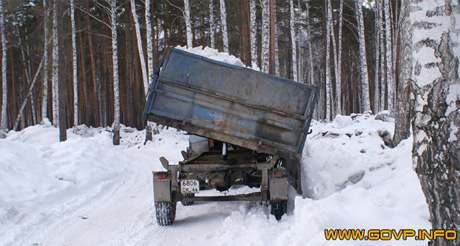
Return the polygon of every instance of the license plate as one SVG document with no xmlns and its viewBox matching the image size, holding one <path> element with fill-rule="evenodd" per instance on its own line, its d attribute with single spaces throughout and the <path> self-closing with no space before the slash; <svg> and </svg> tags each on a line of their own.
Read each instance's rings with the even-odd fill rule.
<svg viewBox="0 0 460 246">
<path fill-rule="evenodd" d="M 199 191 L 199 181 L 197 180 L 182 180 L 181 183 L 181 193 L 186 194 L 194 193 L 198 193 Z"/>
</svg>

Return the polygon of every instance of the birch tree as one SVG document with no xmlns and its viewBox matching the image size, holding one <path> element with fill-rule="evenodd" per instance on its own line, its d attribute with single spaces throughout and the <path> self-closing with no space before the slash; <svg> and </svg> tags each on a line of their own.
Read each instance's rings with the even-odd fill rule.
<svg viewBox="0 0 460 246">
<path fill-rule="evenodd" d="M 190 5 L 189 0 L 184 0 L 184 17 L 186 25 L 186 30 L 187 46 L 188 48 L 192 48 L 193 46 L 193 36 L 191 24 L 190 7 Z M 228 47 L 228 41 L 227 43 L 227 49 Z"/>
<path fill-rule="evenodd" d="M 270 37 L 270 15 L 269 11 L 268 0 L 261 0 L 262 10 L 262 37 L 261 58 L 261 71 L 267 73 L 269 69 L 269 59 Z"/>
<path fill-rule="evenodd" d="M 356 11 L 358 26 L 359 52 L 360 66 L 361 88 L 362 90 L 361 94 L 362 96 L 362 100 L 361 105 L 362 105 L 361 112 L 365 112 L 370 110 L 369 87 L 368 71 L 365 41 L 363 12 L 362 8 L 363 0 L 355 0 Z"/>
<path fill-rule="evenodd" d="M 139 59 L 140 59 L 142 75 L 144 88 L 144 92 L 147 93 L 148 89 L 149 82 L 148 81 L 148 74 L 146 65 L 145 60 L 144 51 L 141 33 L 139 19 L 138 15 L 136 11 L 135 0 L 130 0 L 131 8 L 131 10 L 133 17 L 135 25 L 136 37 L 137 42 Z"/>
<path fill-rule="evenodd" d="M 227 22 L 227 18 L 226 9 L 225 0 L 220 0 L 220 6 L 221 20 L 221 24 L 222 22 L 221 28 L 223 40 L 223 50 L 225 53 L 229 53 L 229 43 L 228 39 Z"/>
<path fill-rule="evenodd" d="M 337 55 L 337 59 L 336 86 L 336 92 L 337 100 L 336 98 L 337 108 L 337 114 L 342 114 L 342 105 L 341 101 L 342 97 L 342 80 L 341 76 L 342 72 L 342 38 L 343 16 L 343 0 L 340 0 L 339 15 L 338 40 Z"/>
<path fill-rule="evenodd" d="M 412 123 L 413 135 L 413 165 L 419 179 L 428 204 L 433 229 L 454 230 L 458 232 L 460 225 L 460 178 L 459 174 L 460 166 L 460 93 L 459 60 L 460 53 L 458 46 L 460 23 L 459 2 L 452 0 L 441 1 L 421 0 L 419 1 L 411 1 L 409 17 L 413 27 L 412 46 L 412 79 L 416 96 L 414 111 L 415 117 Z M 433 244 L 439 246 L 449 246 L 460 245 L 460 236 L 453 240 L 448 240 L 438 236 Z M 410 1 L 403 1 L 406 6 Z"/>
<path fill-rule="evenodd" d="M 71 18 L 72 40 L 72 50 L 73 72 L 73 81 L 74 103 L 74 121 L 73 123 L 74 127 L 77 127 L 79 123 L 79 110 L 78 89 L 78 85 L 77 54 L 76 33 L 75 12 L 75 5 L 74 0 L 71 0 L 70 4 L 71 12 Z"/>
<path fill-rule="evenodd" d="M 314 72 L 313 61 L 312 42 L 311 32 L 310 29 L 311 29 L 310 18 L 309 2 L 307 0 L 306 5 L 306 13 L 307 25 L 306 30 L 308 39 L 308 48 L 309 64 L 310 84 L 314 84 Z"/>
<path fill-rule="evenodd" d="M 59 49 L 58 42 L 59 44 L 58 25 L 58 21 L 57 4 L 56 2 L 60 0 L 54 0 L 53 7 L 53 43 L 52 60 L 53 58 L 52 65 L 52 97 L 53 121 L 53 125 L 57 127 L 59 120 L 59 106 L 58 93 L 59 85 L 58 87 L 59 81 Z"/>
<path fill-rule="evenodd" d="M 388 90 L 388 108 L 393 116 L 395 110 L 394 105 L 394 97 L 396 92 L 395 89 L 395 83 L 393 77 L 393 62 L 392 55 L 393 57 L 392 50 L 392 39 L 390 11 L 390 6 L 389 0 L 383 0 L 384 4 L 385 32 L 385 37 L 386 51 L 385 55 L 386 59 L 386 74 Z"/>
<path fill-rule="evenodd" d="M 257 40 L 256 11 L 256 5 L 255 0 L 249 0 L 250 6 L 250 36 L 251 56 L 251 66 L 254 68 L 258 66 L 257 44 Z"/>
<path fill-rule="evenodd" d="M 44 65 L 45 69 L 43 73 L 43 86 L 42 107 L 42 124 L 47 117 L 48 119 L 48 85 L 49 79 L 48 75 L 49 75 L 48 71 L 49 59 L 49 18 L 48 0 L 43 0 L 43 7 L 45 12 L 44 19 Z"/>
<path fill-rule="evenodd" d="M 154 79 L 154 75 L 153 52 L 153 44 L 152 25 L 151 21 L 150 4 L 151 6 L 150 0 L 146 0 L 145 3 L 145 8 L 146 30 L 147 28 L 146 33 L 147 47 L 148 69 L 148 85 L 152 84 Z M 156 124 L 152 123 L 154 122 L 147 122 L 146 131 L 146 136 L 145 143 L 148 141 L 152 141 L 153 137 L 153 129 L 156 128 Z M 148 91 L 148 88 L 147 87 L 145 91 L 146 95 Z M 155 131 L 158 132 L 158 130 Z"/>
<path fill-rule="evenodd" d="M 210 41 L 211 45 L 210 46 L 211 48 L 215 48 L 215 28 L 214 11 L 214 7 L 213 0 L 208 0 L 209 2 L 209 10 L 210 32 Z"/>
<path fill-rule="evenodd" d="M 3 0 L 0 0 L 0 26 L 2 49 L 2 101 L 1 118 L 1 122 L 0 129 L 6 130 L 8 126 L 6 125 L 8 124 L 7 119 L 7 46 L 5 33 L 4 14 Z"/>
<path fill-rule="evenodd" d="M 295 18 L 294 5 L 293 0 L 289 0 L 290 6 L 290 32 L 292 51 L 292 67 L 293 79 L 294 81 L 298 81 L 297 64 L 297 48 L 296 39 L 295 22 Z"/>
<path fill-rule="evenodd" d="M 326 60 L 325 71 L 326 75 L 325 80 L 326 78 L 325 88 L 326 94 L 325 92 L 326 108 L 325 110 L 326 120 L 330 121 L 331 120 L 332 112 L 331 104 L 332 96 L 332 91 L 331 80 L 332 80 L 330 64 L 330 46 L 331 38 L 330 40 L 331 30 L 331 26 L 333 26 L 329 23 L 332 21 L 330 18 L 329 14 L 326 14 L 326 47 Z M 325 8 L 327 11 L 330 6 L 330 0 L 326 1 L 325 2 L 326 8 Z"/>
<path fill-rule="evenodd" d="M 380 63 L 380 57 L 381 55 L 380 50 L 381 42 L 380 35 L 381 37 L 381 30 L 380 25 L 381 27 L 380 5 L 381 0 L 376 0 L 375 3 L 375 58 L 375 67 L 374 90 L 374 113 L 376 113 L 380 111 L 381 110 L 380 105 L 380 97 L 379 88 L 381 88 L 380 77 L 381 70 Z"/>
<path fill-rule="evenodd" d="M 334 97 L 332 92 L 331 94 L 331 100 L 333 101 L 332 108 L 332 114 L 334 118 L 337 114 L 338 102 L 340 99 L 340 97 L 338 93 L 338 88 L 340 87 L 340 83 L 338 79 L 339 75 L 338 74 L 338 60 L 337 47 L 334 28 L 334 22 L 332 12 L 332 5 L 331 0 L 328 0 L 328 6 L 327 10 L 328 20 L 327 25 L 330 25 L 330 37 L 328 37 L 328 39 L 330 38 L 332 42 L 333 57 L 334 67 L 334 73 L 336 81 L 335 86 L 336 84 L 336 90 L 335 97 Z M 333 87 L 331 82 L 331 84 L 331 91 Z"/>
</svg>

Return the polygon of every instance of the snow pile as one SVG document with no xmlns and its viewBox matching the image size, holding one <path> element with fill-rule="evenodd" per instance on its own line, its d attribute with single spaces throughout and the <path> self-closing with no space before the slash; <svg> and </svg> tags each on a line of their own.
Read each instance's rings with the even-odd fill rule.
<svg viewBox="0 0 460 246">
<path fill-rule="evenodd" d="M 366 114 L 364 115 L 345 116 L 339 115 L 330 123 L 320 123 L 313 120 L 312 127 L 313 132 L 308 136 L 308 140 L 303 153 L 303 190 L 306 196 L 316 198 L 322 198 L 344 188 L 348 185 L 358 183 L 368 173 L 376 169 L 390 169 L 394 168 L 393 164 L 397 157 L 393 154 L 387 154 L 389 149 L 384 143 L 380 135 L 386 132 L 394 132 L 394 122 L 385 122 L 373 119 L 376 117 Z M 371 186 L 373 183 L 364 182 L 363 186 Z"/>
<path fill-rule="evenodd" d="M 216 49 L 215 49 L 208 47 L 202 48 L 204 47 L 200 46 L 192 48 L 188 48 L 180 46 L 178 46 L 175 48 L 182 50 L 202 56 L 206 57 L 210 59 L 230 64 L 243 67 L 245 66 L 240 59 L 239 59 L 234 56 L 227 53 L 220 52 Z"/>
</svg>

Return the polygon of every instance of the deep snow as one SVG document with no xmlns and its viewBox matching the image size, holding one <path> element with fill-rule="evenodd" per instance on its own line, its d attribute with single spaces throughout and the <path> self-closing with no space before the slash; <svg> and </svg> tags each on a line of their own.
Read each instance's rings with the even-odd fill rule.
<svg viewBox="0 0 460 246">
<path fill-rule="evenodd" d="M 176 224 L 168 227 L 160 227 L 155 223 L 152 189 L 151 170 L 163 170 L 158 158 L 163 155 L 172 163 L 181 160 L 180 151 L 186 148 L 188 137 L 185 133 L 174 129 L 164 129 L 150 142 L 143 146 L 144 132 L 123 126 L 121 146 L 112 146 L 110 129 L 82 127 L 78 135 L 68 130 L 69 140 L 59 143 L 58 130 L 48 124 L 29 127 L 19 132 L 10 131 L 6 139 L 0 139 L 0 245 L 227 245 L 396 245 L 426 245 L 426 241 L 393 241 L 389 242 L 347 241 L 325 241 L 324 229 L 336 228 L 383 229 L 430 229 L 428 210 L 417 178 L 411 166 L 411 138 L 392 149 L 385 146 L 378 132 L 384 130 L 392 132 L 393 123 L 376 120 L 371 115 L 339 116 L 331 123 L 314 122 L 303 153 L 303 188 L 309 198 L 294 197 L 295 208 L 279 222 L 269 213 L 269 207 L 259 202 L 228 202 L 200 203 L 187 207 L 178 204 Z"/>
</svg>

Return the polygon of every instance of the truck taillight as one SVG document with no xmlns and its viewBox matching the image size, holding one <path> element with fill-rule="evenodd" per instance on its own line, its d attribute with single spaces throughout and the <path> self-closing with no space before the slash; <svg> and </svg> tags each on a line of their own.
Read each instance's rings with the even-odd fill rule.
<svg viewBox="0 0 460 246">
<path fill-rule="evenodd" d="M 209 147 L 212 148 L 214 147 L 214 140 L 213 139 L 209 139 Z"/>
<path fill-rule="evenodd" d="M 167 177 L 167 175 L 165 174 L 158 174 L 157 177 L 159 179 L 166 179 Z"/>
</svg>

